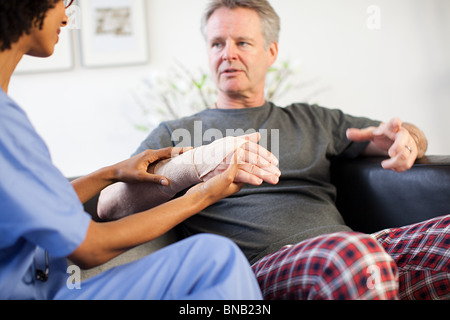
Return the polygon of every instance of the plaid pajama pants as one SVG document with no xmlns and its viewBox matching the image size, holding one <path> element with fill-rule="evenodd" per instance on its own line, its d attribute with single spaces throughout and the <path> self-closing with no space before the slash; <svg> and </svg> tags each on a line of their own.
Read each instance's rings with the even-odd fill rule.
<svg viewBox="0 0 450 320">
<path fill-rule="evenodd" d="M 423 299 L 450 299 L 450 215 L 410 226 L 386 230 L 370 235 L 351 232 L 344 232 L 316 237 L 292 246 L 287 246 L 274 253 L 263 258 L 252 266 L 261 288 L 265 299 L 321 299 L 334 300 Z"/>
</svg>

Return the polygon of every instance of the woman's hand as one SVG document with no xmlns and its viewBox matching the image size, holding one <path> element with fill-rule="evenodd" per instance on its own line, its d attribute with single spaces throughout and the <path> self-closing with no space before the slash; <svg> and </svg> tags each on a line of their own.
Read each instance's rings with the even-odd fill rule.
<svg viewBox="0 0 450 320">
<path fill-rule="evenodd" d="M 154 150 L 147 150 L 131 158 L 112 166 L 114 179 L 113 177 L 113 182 L 121 182 L 132 183 L 149 182 L 162 185 L 168 185 L 168 181 L 165 177 L 151 173 L 150 166 L 160 161 L 175 157 L 193 148 L 164 148 L 166 149 Z"/>
<path fill-rule="evenodd" d="M 238 151 L 233 154 L 233 159 L 226 170 L 205 182 L 198 184 L 187 191 L 186 196 L 188 196 L 197 193 L 204 202 L 204 208 L 215 203 L 220 200 L 232 195 L 240 191 L 244 184 L 235 182 L 238 173 L 240 168 L 240 163 L 244 156 L 242 150 L 238 149 Z"/>
<path fill-rule="evenodd" d="M 153 174 L 149 172 L 150 165 L 161 160 L 175 157 L 192 148 L 168 148 L 159 150 L 148 150 L 131 158 L 111 166 L 103 168 L 93 173 L 73 181 L 72 184 L 81 202 L 84 203 L 93 197 L 107 187 L 117 182 L 135 183 L 144 182 L 149 182 L 161 185 L 168 185 L 167 179 L 162 176 Z"/>
</svg>

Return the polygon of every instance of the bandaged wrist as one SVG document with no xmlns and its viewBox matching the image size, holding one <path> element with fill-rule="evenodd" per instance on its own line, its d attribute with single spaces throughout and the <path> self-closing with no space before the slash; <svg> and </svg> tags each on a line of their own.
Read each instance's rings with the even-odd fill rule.
<svg viewBox="0 0 450 320">
<path fill-rule="evenodd" d="M 206 176 L 213 172 L 217 167 L 225 161 L 239 148 L 249 141 L 241 138 L 228 137 L 216 141 L 208 145 L 191 150 L 171 159 L 162 161 L 157 164 L 154 169 L 154 173 L 166 177 L 169 181 L 169 186 L 161 187 L 164 192 L 169 193 L 173 196 L 177 193 L 191 186 L 202 182 Z"/>
<path fill-rule="evenodd" d="M 172 196 L 185 189 L 202 181 L 197 173 L 194 162 L 194 150 L 190 150 L 174 158 L 158 162 L 154 168 L 154 173 L 166 177 L 169 181 L 169 186 L 160 186 L 160 189 L 165 193 Z"/>
<path fill-rule="evenodd" d="M 221 164 L 228 160 L 230 155 L 234 154 L 234 152 L 248 142 L 247 140 L 241 138 L 233 137 L 227 137 L 216 141 L 207 146 L 203 146 L 194 150 L 194 163 L 200 179 L 204 180 L 205 176 L 209 175 L 212 172 Z M 225 163 L 228 165 L 231 163 Z"/>
</svg>

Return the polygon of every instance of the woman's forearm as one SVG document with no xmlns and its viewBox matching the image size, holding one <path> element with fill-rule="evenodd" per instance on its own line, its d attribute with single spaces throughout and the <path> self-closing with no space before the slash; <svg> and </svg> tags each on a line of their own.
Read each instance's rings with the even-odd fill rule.
<svg viewBox="0 0 450 320">
<path fill-rule="evenodd" d="M 91 268 L 102 264 L 132 248 L 150 241 L 164 234 L 183 221 L 194 215 L 212 204 L 241 190 L 243 184 L 234 182 L 239 168 L 239 159 L 236 153 L 233 162 L 226 171 L 205 182 L 192 187 L 184 196 L 165 203 L 152 209 L 138 213 L 116 221 L 101 223 L 91 222 L 85 239 L 78 249 L 69 257 L 73 262 L 83 268 Z"/>
<path fill-rule="evenodd" d="M 202 197 L 197 192 L 168 202 L 152 209 L 115 221 L 103 223 L 97 223 L 92 221 L 84 242 L 69 258 L 82 268 L 87 269 L 103 264 L 132 248 L 155 239 L 163 235 L 183 221 L 205 208 L 210 204 L 206 197 Z"/>
<path fill-rule="evenodd" d="M 114 173 L 112 167 L 107 167 L 101 169 L 86 176 L 77 179 L 71 182 L 71 183 L 77 194 L 81 202 L 85 203 L 91 199 L 105 188 L 112 184 L 114 180 Z"/>
</svg>

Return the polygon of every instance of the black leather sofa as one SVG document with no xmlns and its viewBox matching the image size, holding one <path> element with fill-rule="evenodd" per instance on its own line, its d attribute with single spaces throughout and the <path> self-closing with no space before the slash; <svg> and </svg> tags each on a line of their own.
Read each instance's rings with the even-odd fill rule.
<svg viewBox="0 0 450 320">
<path fill-rule="evenodd" d="M 360 158 L 353 160 L 337 160 L 333 162 L 331 171 L 332 181 L 337 189 L 337 205 L 346 222 L 353 230 L 367 233 L 371 233 L 382 229 L 407 225 L 440 216 L 450 214 L 450 156 L 429 156 L 417 161 L 413 168 L 407 172 L 401 173 L 385 170 L 381 166 L 382 158 Z M 93 219 L 98 221 L 97 212 L 97 196 L 85 204 L 86 211 L 92 215 Z"/>
<path fill-rule="evenodd" d="M 419 222 L 440 216 L 450 214 L 450 156 L 429 156 L 417 161 L 411 170 L 403 173 L 398 173 L 388 170 L 384 170 L 381 166 L 381 158 L 362 158 L 354 160 L 342 160 L 334 162 L 332 168 L 332 180 L 337 188 L 337 205 L 346 222 L 353 230 L 367 233 L 371 233 L 387 228 L 403 226 Z"/>
</svg>

